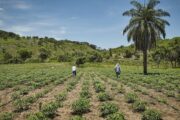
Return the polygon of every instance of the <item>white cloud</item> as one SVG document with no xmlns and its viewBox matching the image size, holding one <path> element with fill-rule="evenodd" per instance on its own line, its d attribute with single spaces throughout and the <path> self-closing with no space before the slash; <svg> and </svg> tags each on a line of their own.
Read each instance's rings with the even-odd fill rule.
<svg viewBox="0 0 180 120">
<path fill-rule="evenodd" d="M 4 11 L 4 8 L 0 8 L 0 12 Z"/>
<path fill-rule="evenodd" d="M 19 1 L 15 3 L 14 6 L 16 8 L 25 10 L 30 8 L 32 7 L 28 4 L 24 2 L 20 1 Z"/>
<path fill-rule="evenodd" d="M 5 28 L 5 30 L 14 32 L 15 33 L 22 35 L 26 34 L 28 32 L 34 31 L 32 30 L 34 29 L 28 26 L 24 26 L 18 25 L 17 26 L 13 26 L 8 28 Z"/>
</svg>

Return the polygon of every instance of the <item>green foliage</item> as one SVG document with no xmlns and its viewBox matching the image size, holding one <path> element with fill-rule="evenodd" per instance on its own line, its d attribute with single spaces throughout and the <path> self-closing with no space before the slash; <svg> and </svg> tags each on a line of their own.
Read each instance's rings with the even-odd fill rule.
<svg viewBox="0 0 180 120">
<path fill-rule="evenodd" d="M 13 120 L 13 114 L 8 112 L 4 112 L 0 113 L 0 120 Z"/>
<path fill-rule="evenodd" d="M 127 93 L 125 96 L 126 102 L 129 103 L 134 103 L 138 98 L 138 96 L 134 93 Z"/>
<path fill-rule="evenodd" d="M 146 103 L 138 100 L 134 102 L 132 106 L 132 107 L 135 112 L 141 112 L 145 111 L 146 107 Z"/>
<path fill-rule="evenodd" d="M 60 104 L 55 102 L 52 102 L 48 103 L 42 106 L 41 110 L 40 110 L 46 117 L 53 118 L 55 114 L 56 110 L 57 112 L 58 107 L 60 107 Z"/>
<path fill-rule="evenodd" d="M 58 62 L 68 62 L 72 61 L 72 58 L 67 54 L 63 54 L 65 55 L 59 55 L 57 59 Z"/>
<path fill-rule="evenodd" d="M 112 100 L 112 98 L 108 93 L 104 92 L 100 92 L 98 95 L 98 97 L 99 101 L 103 101 Z"/>
<path fill-rule="evenodd" d="M 90 101 L 88 99 L 84 98 L 79 98 L 79 99 L 73 102 L 72 107 L 73 113 L 78 114 L 80 115 L 89 111 L 90 105 Z"/>
<path fill-rule="evenodd" d="M 125 118 L 123 114 L 123 113 L 118 112 L 116 113 L 115 113 L 108 115 L 107 120 L 125 120 Z"/>
<path fill-rule="evenodd" d="M 141 119 L 144 120 L 162 120 L 161 115 L 158 111 L 154 110 L 146 110 L 143 114 Z"/>
<path fill-rule="evenodd" d="M 18 51 L 19 54 L 21 59 L 24 61 L 28 58 L 31 58 L 32 54 L 32 52 L 25 49 L 22 49 Z"/>
<path fill-rule="evenodd" d="M 89 56 L 88 61 L 91 62 L 102 62 L 103 59 L 101 55 L 97 53 L 93 53 L 93 54 Z"/>
<path fill-rule="evenodd" d="M 77 58 L 76 61 L 76 65 L 79 66 L 80 64 L 84 64 L 85 62 L 85 57 L 79 57 L 81 58 Z"/>
<path fill-rule="evenodd" d="M 48 50 L 44 48 L 40 48 L 39 51 L 39 58 L 40 58 L 42 62 L 46 59 L 48 58 L 49 54 L 50 54 Z"/>
<path fill-rule="evenodd" d="M 15 111 L 19 112 L 29 109 L 30 102 L 29 104 L 26 100 L 22 99 L 18 99 L 13 102 L 13 103 L 15 110 Z"/>
<path fill-rule="evenodd" d="M 63 92 L 59 94 L 60 95 L 55 96 L 56 100 L 60 102 L 66 100 L 67 94 L 67 92 Z"/>
<path fill-rule="evenodd" d="M 87 120 L 81 116 L 76 116 L 78 115 L 71 117 L 70 120 Z"/>
<path fill-rule="evenodd" d="M 101 83 L 97 81 L 95 81 L 94 87 L 95 85 L 95 90 L 97 93 L 101 92 L 105 92 L 105 88 L 104 84 Z"/>
<path fill-rule="evenodd" d="M 101 116 L 104 117 L 108 116 L 109 115 L 117 112 L 118 110 L 118 108 L 116 104 L 108 102 L 104 102 L 106 103 L 102 103 L 100 106 Z"/>
<path fill-rule="evenodd" d="M 80 97 L 85 98 L 90 98 L 91 96 L 91 95 L 88 89 L 83 89 L 80 93 Z"/>
<path fill-rule="evenodd" d="M 27 117 L 27 120 L 48 120 L 42 112 L 39 112 L 31 114 Z"/>
</svg>

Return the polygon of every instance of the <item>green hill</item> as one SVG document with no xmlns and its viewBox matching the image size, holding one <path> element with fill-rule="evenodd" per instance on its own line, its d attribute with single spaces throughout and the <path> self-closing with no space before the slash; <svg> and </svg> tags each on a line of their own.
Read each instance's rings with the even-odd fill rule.
<svg viewBox="0 0 180 120">
<path fill-rule="evenodd" d="M 39 57 L 42 52 L 43 55 L 43 53 L 47 55 L 48 56 L 46 60 L 47 61 L 57 61 L 59 58 L 59 61 L 72 61 L 75 59 L 79 57 L 83 57 L 83 56 L 87 57 L 91 56 L 95 54 L 99 54 L 99 50 L 98 49 L 97 50 L 95 45 L 87 43 L 88 42 L 81 42 L 66 40 L 59 40 L 59 41 L 53 38 L 43 37 L 45 38 L 40 38 L 36 36 L 30 37 L 29 36 L 25 37 L 21 37 L 15 33 L 3 31 L 1 29 L 0 34 L 0 58 L 1 62 L 6 60 L 3 60 L 5 56 L 10 59 L 16 59 L 20 57 L 23 57 L 23 55 L 21 56 L 19 55 L 23 52 L 29 53 L 31 55 L 25 59 L 25 61 L 36 62 L 34 61 L 38 62 L 39 61 Z"/>
</svg>

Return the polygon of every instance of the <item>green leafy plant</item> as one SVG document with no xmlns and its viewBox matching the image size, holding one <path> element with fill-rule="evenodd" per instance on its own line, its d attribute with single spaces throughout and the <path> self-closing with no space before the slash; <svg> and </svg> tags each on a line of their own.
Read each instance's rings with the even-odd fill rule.
<svg viewBox="0 0 180 120">
<path fill-rule="evenodd" d="M 57 112 L 58 107 L 60 107 L 60 104 L 59 104 L 55 102 L 51 102 L 49 103 L 48 103 L 42 106 L 41 110 L 40 110 L 46 117 L 53 118 L 55 114 L 56 110 Z"/>
<path fill-rule="evenodd" d="M 87 99 L 83 98 L 79 98 L 79 99 L 74 102 L 73 101 L 72 107 L 73 113 L 78 114 L 80 115 L 89 111 L 90 105 L 90 101 Z"/>
<path fill-rule="evenodd" d="M 138 96 L 134 93 L 127 93 L 125 96 L 126 102 L 129 103 L 134 103 L 138 98 Z"/>
<path fill-rule="evenodd" d="M 90 98 L 91 96 L 91 95 L 88 89 L 85 89 L 80 92 L 80 97 L 85 98 Z"/>
<path fill-rule="evenodd" d="M 118 112 L 116 113 L 115 113 L 108 115 L 107 120 L 125 120 L 125 118 L 123 114 L 123 113 Z"/>
<path fill-rule="evenodd" d="M 69 119 L 71 120 L 87 120 L 81 116 L 74 116 Z"/>
<path fill-rule="evenodd" d="M 162 120 L 161 115 L 157 110 L 153 110 L 149 109 L 150 110 L 147 110 L 143 113 L 142 118 L 142 120 Z"/>
<path fill-rule="evenodd" d="M 112 100 L 112 98 L 108 93 L 104 92 L 100 92 L 98 95 L 98 97 L 99 101 L 103 101 Z"/>
<path fill-rule="evenodd" d="M 136 112 L 141 112 L 145 111 L 146 107 L 146 105 L 145 107 L 146 103 L 138 100 L 139 101 L 134 102 L 132 106 L 133 110 Z"/>
<path fill-rule="evenodd" d="M 109 115 L 117 112 L 118 110 L 118 108 L 116 104 L 108 102 L 104 102 L 106 103 L 102 103 L 100 107 L 101 115 L 103 117 L 105 117 Z"/>
<path fill-rule="evenodd" d="M 31 105 L 27 102 L 25 101 L 27 100 L 22 99 L 19 99 L 15 100 L 13 104 L 15 108 L 15 111 L 21 112 L 21 111 L 29 109 L 29 105 Z"/>
<path fill-rule="evenodd" d="M 125 93 L 125 90 L 123 86 L 122 85 L 118 85 L 120 86 L 117 86 L 117 89 L 118 93 L 123 93 L 121 94 Z"/>
<path fill-rule="evenodd" d="M 13 120 L 13 114 L 8 112 L 2 112 L 4 113 L 0 113 L 0 120 Z"/>
<path fill-rule="evenodd" d="M 27 117 L 27 120 L 48 120 L 42 112 L 39 112 L 31 114 Z"/>
<path fill-rule="evenodd" d="M 66 100 L 67 94 L 67 92 L 63 92 L 59 94 L 60 95 L 55 96 L 56 100 L 60 102 L 61 101 L 62 101 Z"/>
<path fill-rule="evenodd" d="M 105 90 L 105 86 L 102 84 L 98 83 L 96 84 L 95 85 L 95 90 L 97 93 L 102 92 L 106 91 Z"/>
</svg>

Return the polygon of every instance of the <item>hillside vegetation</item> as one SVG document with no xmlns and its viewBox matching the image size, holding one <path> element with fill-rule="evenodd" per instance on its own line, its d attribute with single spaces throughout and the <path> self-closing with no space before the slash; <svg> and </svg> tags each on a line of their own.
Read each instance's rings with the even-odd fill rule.
<svg viewBox="0 0 180 120">
<path fill-rule="evenodd" d="M 136 65 L 142 65 L 142 52 L 135 50 L 134 44 L 127 46 L 121 46 L 116 48 L 112 48 L 108 50 L 104 49 L 100 49 L 95 45 L 85 42 L 81 42 L 66 40 L 57 40 L 53 38 L 43 37 L 45 38 L 40 38 L 37 36 L 20 36 L 17 34 L 10 32 L 2 31 L 1 29 L 0 34 L 0 63 L 24 63 L 47 62 L 73 62 L 78 64 L 82 64 L 86 62 L 114 62 L 112 63 L 120 62 L 121 64 Z M 180 37 L 174 37 L 176 38 L 162 40 L 158 40 L 155 48 L 148 52 L 148 59 L 149 64 L 164 65 L 175 67 L 178 67 L 180 63 Z"/>
</svg>

